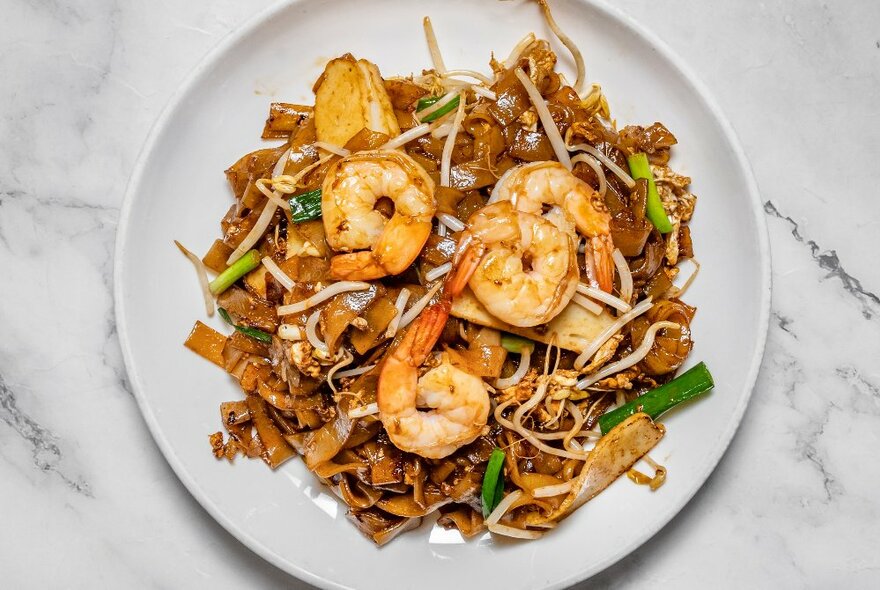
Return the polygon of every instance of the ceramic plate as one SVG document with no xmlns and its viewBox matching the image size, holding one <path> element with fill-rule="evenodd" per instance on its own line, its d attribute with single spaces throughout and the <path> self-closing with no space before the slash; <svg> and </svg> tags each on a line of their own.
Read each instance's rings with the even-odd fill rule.
<svg viewBox="0 0 880 590">
<path fill-rule="evenodd" d="M 753 387 L 764 344 L 769 304 L 769 262 L 766 231 L 755 186 L 743 153 L 717 106 L 678 58 L 630 19 L 600 3 L 555 0 L 557 20 L 585 53 L 589 80 L 602 83 L 618 122 L 664 122 L 680 140 L 674 151 L 674 168 L 694 178 L 692 189 L 701 198 L 691 228 L 702 271 L 686 300 L 700 308 L 693 326 L 696 344 L 691 362 L 706 361 L 718 383 L 711 396 L 664 420 L 669 432 L 652 455 L 668 467 L 668 482 L 656 494 L 623 478 L 538 542 L 504 542 L 486 536 L 469 542 L 428 522 L 379 550 L 346 521 L 345 508 L 295 459 L 273 473 L 260 461 L 219 462 L 211 456 L 207 435 L 220 429 L 218 402 L 241 397 L 238 387 L 221 371 L 181 346 L 195 319 L 206 319 L 192 268 L 171 243 L 176 238 L 197 252 L 205 252 L 219 232 L 219 222 L 232 200 L 222 171 L 243 154 L 267 144 L 258 139 L 271 100 L 312 103 L 311 87 L 327 59 L 349 52 L 377 63 L 385 76 L 418 72 L 431 65 L 420 23 L 424 15 L 431 16 L 448 67 L 487 70 L 490 51 L 503 56 L 530 30 L 550 39 L 535 2 L 458 0 L 397 2 L 393 0 L 302 0 L 273 7 L 227 38 L 191 75 L 157 122 L 135 169 L 121 215 L 116 254 L 116 308 L 123 354 L 139 405 L 161 451 L 189 491 L 227 530 L 264 558 L 301 579 L 326 588 L 546 588 L 561 588 L 602 570 L 646 541 L 680 511 L 716 466 L 737 427 Z M 563 71 L 573 71 L 565 50 L 558 48 Z"/>
</svg>

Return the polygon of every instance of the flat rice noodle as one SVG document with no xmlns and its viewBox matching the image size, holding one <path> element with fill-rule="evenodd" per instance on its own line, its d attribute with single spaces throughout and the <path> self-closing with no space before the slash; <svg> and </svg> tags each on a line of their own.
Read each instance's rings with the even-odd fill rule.
<svg viewBox="0 0 880 590">
<path fill-rule="evenodd" d="M 570 513 L 603 491 L 621 475 L 626 472 L 658 443 L 664 434 L 664 430 L 656 425 L 646 413 L 637 413 L 625 419 L 600 439 L 590 453 L 575 482 L 572 490 L 558 507 L 545 520 L 554 521 Z"/>
<path fill-rule="evenodd" d="M 348 516 L 361 532 L 380 546 L 386 544 L 402 533 L 417 528 L 422 520 L 418 518 L 405 518 L 392 516 L 374 507 L 363 511 L 350 511 Z"/>
<path fill-rule="evenodd" d="M 287 144 L 278 147 L 258 150 L 247 154 L 237 161 L 225 171 L 226 176 L 232 190 L 237 199 L 241 197 L 249 182 L 263 177 L 270 172 L 279 159 L 288 148 Z"/>
<path fill-rule="evenodd" d="M 411 494 L 389 496 L 378 501 L 377 506 L 386 512 L 397 516 L 408 517 L 422 517 L 434 512 L 443 506 L 452 502 L 451 498 L 445 498 L 435 502 L 431 503 L 426 506 L 422 506 L 413 499 Z"/>
<path fill-rule="evenodd" d="M 364 354 L 379 343 L 382 339 L 388 326 L 397 313 L 390 289 L 386 295 L 377 297 L 373 304 L 366 310 L 363 316 L 366 320 L 368 325 L 367 330 L 353 330 L 350 335 L 350 341 L 358 354 Z"/>
<path fill-rule="evenodd" d="M 243 277 L 243 283 L 246 290 L 260 299 L 268 301 L 268 281 L 271 276 L 263 266 L 259 266 L 255 269 L 247 274 Z"/>
<path fill-rule="evenodd" d="M 663 263 L 665 256 L 665 243 L 661 235 L 653 229 L 643 249 L 642 256 L 634 260 L 628 261 L 635 286 L 642 286 L 658 271 Z"/>
<path fill-rule="evenodd" d="M 694 253 L 693 244 L 690 230 L 688 225 L 681 225 L 678 233 L 679 255 L 679 260 L 694 258 Z"/>
<path fill-rule="evenodd" d="M 223 241 L 230 247 L 235 248 L 240 244 L 255 225 L 262 212 L 263 206 L 251 209 L 243 209 L 248 212 L 242 217 L 238 215 L 238 207 L 234 204 L 232 210 L 233 216 L 227 215 L 221 223 L 224 233 Z M 263 205 L 268 201 L 264 200 Z"/>
<path fill-rule="evenodd" d="M 647 330 L 653 322 L 670 321 L 681 325 L 678 329 L 665 328 L 657 332 L 654 344 L 640 364 L 649 375 L 666 375 L 672 373 L 680 367 L 689 355 L 693 345 L 690 328 L 690 324 L 696 311 L 694 307 L 689 306 L 677 299 L 658 300 L 652 309 L 643 316 L 635 320 L 630 326 L 630 335 L 635 348 L 641 343 Z"/>
<path fill-rule="evenodd" d="M 202 259 L 203 265 L 217 273 L 221 273 L 227 268 L 226 261 L 233 251 L 233 248 L 226 244 L 221 239 L 216 239 L 209 250 Z"/>
<path fill-rule="evenodd" d="M 475 137 L 473 144 L 473 158 L 475 161 L 494 166 L 497 159 L 507 147 L 504 139 L 504 135 L 499 125 L 493 124 L 487 133 Z"/>
<path fill-rule="evenodd" d="M 274 305 L 238 287 L 231 287 L 222 293 L 217 300 L 218 306 L 226 309 L 236 324 L 250 326 L 273 334 L 277 328 L 279 321 Z"/>
<path fill-rule="evenodd" d="M 646 284 L 643 292 L 645 297 L 649 296 L 656 301 L 673 286 L 672 280 L 669 277 L 662 266 Z"/>
<path fill-rule="evenodd" d="M 442 483 L 455 471 L 456 467 L 455 463 L 450 460 L 443 460 L 440 464 L 433 467 L 430 472 L 429 479 L 434 483 L 438 485 Z"/>
<path fill-rule="evenodd" d="M 185 341 L 184 345 L 191 350 L 204 358 L 225 369 L 225 364 L 223 354 L 227 341 L 227 337 L 206 325 L 200 321 L 196 321 L 192 330 Z"/>
<path fill-rule="evenodd" d="M 476 345 L 466 349 L 446 348 L 451 364 L 466 372 L 479 377 L 485 377 L 496 378 L 500 377 L 506 356 L 506 350 L 500 346 Z"/>
<path fill-rule="evenodd" d="M 523 488 L 526 493 L 531 494 L 535 489 L 548 486 L 561 484 L 565 482 L 552 475 L 548 475 L 539 473 L 521 473 L 520 476 Z"/>
<path fill-rule="evenodd" d="M 373 415 L 357 419 L 350 435 L 344 447 L 346 449 L 352 449 L 360 446 L 373 438 L 379 433 L 382 428 L 382 423 Z"/>
<path fill-rule="evenodd" d="M 266 382 L 262 382 L 257 385 L 256 390 L 259 396 L 274 407 L 282 411 L 294 412 L 300 410 L 317 410 L 323 408 L 323 397 L 319 394 L 308 396 L 293 396 L 286 392 L 273 389 Z"/>
<path fill-rule="evenodd" d="M 329 270 L 330 264 L 328 259 L 316 257 L 307 257 L 303 258 L 295 258 L 290 260 L 296 260 L 296 273 L 289 273 L 292 279 L 302 283 L 315 283 L 326 280 Z"/>
<path fill-rule="evenodd" d="M 446 140 L 446 138 L 435 138 L 430 134 L 419 137 L 413 141 L 414 145 L 427 155 L 439 162 L 441 159 Z"/>
<path fill-rule="evenodd" d="M 420 255 L 422 261 L 434 266 L 438 266 L 451 260 L 455 252 L 456 246 L 456 241 L 448 237 L 441 237 L 432 233 L 429 237 Z"/>
<path fill-rule="evenodd" d="M 314 143 L 317 139 L 314 117 L 308 117 L 296 130 L 290 141 L 290 153 L 282 174 L 293 176 L 308 166 L 319 160 L 319 154 L 317 148 L 314 147 Z"/>
<path fill-rule="evenodd" d="M 237 349 L 247 353 L 257 355 L 263 357 L 268 357 L 268 345 L 244 334 L 235 330 L 229 338 L 229 345 Z"/>
<path fill-rule="evenodd" d="M 253 178 L 248 184 L 242 194 L 240 200 L 240 204 L 242 208 L 251 209 L 257 208 L 259 204 L 263 202 L 266 198 L 257 186 Z"/>
<path fill-rule="evenodd" d="M 507 150 L 508 154 L 516 158 L 529 162 L 545 161 L 555 159 L 555 153 L 547 136 L 543 131 L 531 131 L 517 127 L 510 136 L 507 145 Z"/>
<path fill-rule="evenodd" d="M 312 115 L 313 109 L 311 106 L 300 105 L 288 103 L 276 102 L 271 104 L 268 117 L 265 123 L 261 137 L 263 139 L 273 139 L 288 138 L 306 119 Z"/>
<path fill-rule="evenodd" d="M 503 126 L 507 126 L 514 122 L 520 115 L 532 106 L 528 94 L 515 74 L 515 70 L 511 68 L 505 72 L 499 80 L 491 88 L 496 95 L 496 100 L 489 105 L 488 109 L 492 116 Z"/>
<path fill-rule="evenodd" d="M 540 451 L 530 461 L 536 473 L 547 475 L 555 475 L 562 469 L 565 462 L 565 459 L 561 457 Z M 564 427 L 559 430 L 565 431 Z"/>
<path fill-rule="evenodd" d="M 437 521 L 440 525 L 447 529 L 456 528 L 464 537 L 469 538 L 486 530 L 486 526 L 483 518 L 481 514 L 475 510 L 469 507 L 462 507 L 456 506 L 453 510 L 443 513 Z"/>
<path fill-rule="evenodd" d="M 358 449 L 359 453 L 365 457 L 370 466 L 370 478 L 372 485 L 381 486 L 386 486 L 390 484 L 404 483 L 404 466 L 402 453 L 388 441 L 384 435 L 379 439 L 370 441 L 365 443 Z"/>
<path fill-rule="evenodd" d="M 296 231 L 300 236 L 314 245 L 318 252 L 320 257 L 326 257 L 329 253 L 329 247 L 326 242 L 326 236 L 322 219 L 318 219 L 298 223 L 288 226 L 288 231 Z"/>
<path fill-rule="evenodd" d="M 259 396 L 248 396 L 247 403 L 250 414 L 263 448 L 261 457 L 273 470 L 296 454 L 293 448 L 287 444 L 281 432 L 270 418 L 267 412 L 265 403 Z"/>
<path fill-rule="evenodd" d="M 644 218 L 640 220 L 636 220 L 630 216 L 617 216 L 612 218 L 610 227 L 612 239 L 615 247 L 619 248 L 622 254 L 626 257 L 636 257 L 641 255 L 648 238 L 653 228 L 652 224 Z"/>
<path fill-rule="evenodd" d="M 472 214 L 486 205 L 487 199 L 476 190 L 466 192 L 464 197 L 458 204 L 456 208 L 456 217 L 461 220 L 466 220 L 470 218 Z"/>
<path fill-rule="evenodd" d="M 295 410 L 294 412 L 298 421 L 302 428 L 313 430 L 320 428 L 325 423 L 318 412 L 314 410 Z"/>
<path fill-rule="evenodd" d="M 238 425 L 251 421 L 250 413 L 245 400 L 236 401 L 224 402 L 220 404 L 220 409 L 221 419 L 225 426 Z"/>
<path fill-rule="evenodd" d="M 354 319 L 363 315 L 366 311 L 376 300 L 380 296 L 386 292 L 382 284 L 372 283 L 369 289 L 342 293 L 330 299 L 328 303 L 321 309 L 320 318 L 321 332 L 331 354 L 335 355 L 339 347 L 342 335 Z"/>
<path fill-rule="evenodd" d="M 456 208 L 458 204 L 465 196 L 463 192 L 457 189 L 450 187 L 442 187 L 438 186 L 435 190 L 435 197 L 438 205 L 437 209 L 438 213 L 445 213 L 456 216 Z"/>
<path fill-rule="evenodd" d="M 365 127 L 351 138 L 346 143 L 343 147 L 353 152 L 371 150 L 376 149 L 388 142 L 390 138 L 387 134 L 380 132 L 371 130 Z"/>
<path fill-rule="evenodd" d="M 352 484 L 344 472 L 339 474 L 339 481 L 338 488 L 340 495 L 345 503 L 354 509 L 361 510 L 370 508 L 378 502 L 382 496 L 382 491 L 376 489 L 356 481 Z"/>
<path fill-rule="evenodd" d="M 474 190 L 494 184 L 497 180 L 494 173 L 488 168 L 485 162 L 470 161 L 460 164 L 451 166 L 450 171 L 450 184 L 453 188 L 464 191 Z"/>
<path fill-rule="evenodd" d="M 548 345 L 555 334 L 555 344 L 565 349 L 580 353 L 606 328 L 616 320 L 607 310 L 597 315 L 572 302 L 564 308 L 562 312 L 547 324 L 530 328 L 522 328 L 509 325 L 490 314 L 476 298 L 470 288 L 466 288 L 453 302 L 451 312 L 452 316 L 472 322 L 479 325 L 513 333 Z"/>
<path fill-rule="evenodd" d="M 662 123 L 656 122 L 647 128 L 636 125 L 630 125 L 625 127 L 619 133 L 619 140 L 621 144 L 629 148 L 634 152 L 644 152 L 648 154 L 653 154 L 658 151 L 665 150 L 678 143 L 675 137 Z"/>
<path fill-rule="evenodd" d="M 316 431 L 309 433 L 304 440 L 304 458 L 307 466 L 312 470 L 318 465 L 333 458 L 342 449 L 351 433 L 353 424 L 345 412 L 338 411 L 335 418 Z"/>
<path fill-rule="evenodd" d="M 412 113 L 416 107 L 418 100 L 428 94 L 427 90 L 409 80 L 401 79 L 392 79 L 383 81 L 393 108 Z"/>
<path fill-rule="evenodd" d="M 240 385 L 243 391 L 250 394 L 256 393 L 260 384 L 265 382 L 271 376 L 271 367 L 266 364 L 262 364 L 254 362 L 249 362 L 246 366 L 244 371 L 240 379 Z"/>
<path fill-rule="evenodd" d="M 277 426 L 284 436 L 292 435 L 298 432 L 295 422 L 295 418 L 289 417 L 284 413 L 268 403 L 266 406 L 267 412 L 275 424 Z"/>
</svg>

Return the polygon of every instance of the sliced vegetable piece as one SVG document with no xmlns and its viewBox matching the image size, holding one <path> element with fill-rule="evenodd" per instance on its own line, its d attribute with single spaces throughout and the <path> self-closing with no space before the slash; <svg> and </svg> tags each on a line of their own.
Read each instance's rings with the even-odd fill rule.
<svg viewBox="0 0 880 590">
<path fill-rule="evenodd" d="M 522 353 L 523 349 L 528 349 L 533 350 L 535 345 L 534 341 L 509 333 L 502 333 L 501 338 L 501 346 L 509 352 L 516 353 Z"/>
<path fill-rule="evenodd" d="M 483 480 L 482 489 L 482 510 L 484 518 L 488 517 L 502 499 L 504 490 L 504 480 L 502 470 L 505 458 L 505 454 L 501 449 L 496 447 L 490 456 Z"/>
<path fill-rule="evenodd" d="M 603 434 L 607 433 L 615 426 L 631 415 L 641 412 L 648 414 L 652 419 L 656 419 L 665 412 L 675 406 L 692 398 L 700 396 L 711 389 L 715 385 L 705 362 L 701 362 L 671 381 L 600 417 L 599 422 L 600 428 Z"/>
<path fill-rule="evenodd" d="M 646 213 L 648 218 L 661 233 L 668 233 L 672 231 L 672 225 L 666 214 L 659 196 L 647 156 L 645 153 L 641 152 L 632 155 L 627 158 L 631 174 L 634 179 L 645 179 L 648 183 L 648 190 L 646 206 Z"/>
<path fill-rule="evenodd" d="M 434 121 L 457 108 L 460 100 L 460 96 L 456 96 L 448 102 L 433 112 L 419 119 L 422 123 L 428 123 Z M 419 112 L 438 102 L 444 96 L 435 96 L 422 98 L 418 100 L 416 111 Z"/>
<path fill-rule="evenodd" d="M 256 268 L 261 264 L 261 254 L 256 250 L 250 250 L 232 264 L 221 273 L 210 283 L 209 287 L 212 294 L 216 296 L 225 291 L 239 279 Z"/>
<path fill-rule="evenodd" d="M 236 325 L 232 320 L 226 309 L 222 308 L 218 308 L 219 315 L 229 324 L 235 328 L 239 332 L 245 335 L 267 344 L 271 344 L 272 340 L 272 335 L 266 332 L 254 328 Z"/>
<path fill-rule="evenodd" d="M 321 204 L 322 192 L 320 188 L 315 190 L 291 197 L 288 202 L 290 206 L 293 222 L 300 223 L 316 219 L 321 217 Z"/>
</svg>

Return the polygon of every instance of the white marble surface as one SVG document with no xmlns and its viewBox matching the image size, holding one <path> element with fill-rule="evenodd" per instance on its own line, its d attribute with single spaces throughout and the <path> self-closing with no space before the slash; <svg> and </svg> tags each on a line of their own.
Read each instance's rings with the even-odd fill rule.
<svg viewBox="0 0 880 590">
<path fill-rule="evenodd" d="M 269 3 L 265 0 L 123 3 L 107 0 L 2 0 L 0 27 L 0 385 L 0 560 L 5 588 L 229 587 L 274 588 L 303 586 L 254 555 L 212 521 L 178 482 L 150 437 L 125 381 L 112 313 L 111 274 L 115 226 L 124 187 L 148 129 L 173 90 L 202 55 L 237 25 Z M 880 214 L 876 185 L 880 141 L 880 2 L 796 0 L 757 2 L 617 0 L 617 5 L 651 27 L 690 63 L 713 91 L 742 139 L 762 192 L 773 251 L 773 313 L 766 355 L 751 406 L 726 456 L 701 492 L 671 524 L 638 551 L 591 581 L 590 587 L 819 587 L 876 588 L 880 559 L 880 465 L 874 451 L 880 444 L 880 271 L 876 259 Z"/>
</svg>

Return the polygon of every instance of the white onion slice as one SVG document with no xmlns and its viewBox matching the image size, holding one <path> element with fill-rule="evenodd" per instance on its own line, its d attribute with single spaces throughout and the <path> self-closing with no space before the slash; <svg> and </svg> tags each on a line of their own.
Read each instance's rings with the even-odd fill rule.
<svg viewBox="0 0 880 590">
<path fill-rule="evenodd" d="M 447 274 L 451 270 L 452 266 L 452 262 L 447 262 L 440 265 L 429 271 L 425 275 L 425 281 L 432 282 Z"/>
<path fill-rule="evenodd" d="M 288 291 L 292 290 L 296 283 L 268 256 L 262 259 L 262 263 L 273 277 Z"/>
<path fill-rule="evenodd" d="M 329 351 L 328 345 L 317 336 L 317 327 L 320 317 L 320 310 L 317 310 L 308 317 L 306 324 L 306 336 L 311 345 L 316 349 L 325 352 Z"/>
<path fill-rule="evenodd" d="M 574 363 L 574 367 L 579 370 L 585 366 L 590 359 L 606 341 L 633 319 L 646 312 L 654 306 L 649 296 L 630 310 L 619 317 L 593 340 L 589 346 L 577 357 Z"/>
<path fill-rule="evenodd" d="M 351 409 L 348 413 L 348 417 L 354 419 L 368 416 L 378 414 L 379 411 L 378 404 L 375 402 L 362 406 Z"/>
<path fill-rule="evenodd" d="M 524 347 L 520 355 L 520 362 L 515 372 L 510 377 L 496 379 L 495 383 L 495 387 L 499 389 L 505 389 L 517 385 L 526 375 L 530 367 L 531 354 L 532 348 Z"/>
<path fill-rule="evenodd" d="M 595 315 L 599 315 L 603 312 L 603 308 L 599 305 L 593 301 L 576 292 L 572 297 L 572 302 L 573 302 L 583 307 Z"/>
<path fill-rule="evenodd" d="M 578 283 L 577 288 L 577 292 L 582 294 L 595 300 L 600 301 L 622 312 L 627 312 L 633 307 L 621 299 L 600 289 L 589 286 L 582 283 Z"/>
<path fill-rule="evenodd" d="M 187 249 L 179 242 L 175 240 L 174 242 L 180 250 L 192 263 L 196 271 L 201 291 L 203 295 L 206 313 L 210 317 L 214 315 L 214 300 L 210 288 L 206 268 L 202 260 L 192 252 Z"/>
<path fill-rule="evenodd" d="M 406 305 L 410 297 L 410 291 L 406 288 L 402 288 L 398 295 L 395 303 L 395 307 L 397 311 L 396 315 L 393 317 L 386 330 L 385 337 L 388 338 L 393 338 L 396 334 Z"/>
<path fill-rule="evenodd" d="M 513 71 L 525 88 L 533 105 L 534 105 L 543 127 L 558 160 L 566 169 L 571 170 L 572 165 L 568 150 L 545 102 L 539 91 L 521 68 L 517 68 Z"/>
<path fill-rule="evenodd" d="M 464 117 L 465 111 L 465 95 L 461 93 L 459 102 L 449 135 L 447 136 L 442 153 L 441 158 L 440 185 L 446 187 L 450 187 L 451 165 L 451 157 L 458 131 Z"/>
<path fill-rule="evenodd" d="M 372 287 L 369 283 L 354 281 L 339 281 L 325 288 L 304 300 L 291 304 L 277 307 L 277 315 L 287 315 L 296 313 L 300 313 L 334 296 L 345 292 L 365 290 Z"/>
<path fill-rule="evenodd" d="M 442 283 L 438 283 L 433 287 L 406 312 L 401 319 L 398 330 L 401 330 L 408 326 L 421 312 L 428 304 L 433 297 L 442 286 Z"/>
<path fill-rule="evenodd" d="M 274 201 L 268 201 L 253 227 L 236 249 L 231 253 L 226 262 L 227 266 L 232 264 L 240 258 L 262 237 L 269 225 L 278 207 Z"/>
<path fill-rule="evenodd" d="M 623 254 L 619 249 L 615 249 L 612 256 L 614 262 L 620 279 L 620 289 L 621 299 L 627 303 L 631 302 L 633 290 L 633 280 L 630 268 Z"/>
<path fill-rule="evenodd" d="M 387 150 L 400 148 L 411 141 L 431 132 L 431 125 L 428 123 L 423 123 L 393 138 L 378 148 L 381 150 Z"/>
<path fill-rule="evenodd" d="M 577 382 L 576 388 L 582 390 L 591 385 L 613 374 L 617 373 L 633 366 L 645 358 L 649 352 L 654 343 L 657 331 L 666 328 L 679 328 L 679 324 L 667 321 L 660 321 L 651 325 L 646 332 L 642 342 L 637 349 L 625 357 L 611 364 L 606 366 L 598 372 L 583 378 Z"/>
</svg>

